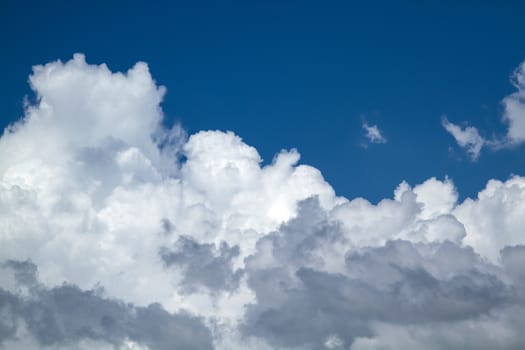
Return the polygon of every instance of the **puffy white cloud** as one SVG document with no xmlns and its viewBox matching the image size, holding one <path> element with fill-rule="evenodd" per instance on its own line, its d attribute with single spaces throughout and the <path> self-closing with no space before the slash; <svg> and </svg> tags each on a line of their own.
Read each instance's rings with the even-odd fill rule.
<svg viewBox="0 0 525 350">
<path fill-rule="evenodd" d="M 497 263 L 499 256 L 499 251 L 506 246 L 523 245 L 525 237 L 523 231 L 525 224 L 525 219 L 523 215 L 525 208 L 525 178 L 515 176 L 504 182 L 491 179 L 484 190 L 479 193 L 477 199 L 467 199 L 453 211 L 454 215 L 464 226 L 467 234 L 463 242 L 475 248 L 479 253 Z"/>
<path fill-rule="evenodd" d="M 6 129 L 0 140 L 0 291 L 0 335 L 0 347 L 9 348 L 163 349 L 176 343 L 186 348 L 259 349 L 417 348 L 431 340 L 437 349 L 475 347 L 479 344 L 491 344 L 498 348 L 518 348 L 525 341 L 515 325 L 525 319 L 522 293 L 525 280 L 519 268 L 524 256 L 519 245 L 524 244 L 525 178 L 514 177 L 503 182 L 492 179 L 476 198 L 460 202 L 452 180 L 431 178 L 413 187 L 403 181 L 391 197 L 374 204 L 363 198 L 348 199 L 337 196 L 318 169 L 300 163 L 297 150 L 281 150 L 270 164 L 262 166 L 258 151 L 232 132 L 203 131 L 188 136 L 179 126 L 165 127 L 160 105 L 166 89 L 157 85 L 143 62 L 124 73 L 112 73 L 106 65 L 88 65 L 81 54 L 70 60 L 35 67 L 30 81 L 38 102 L 27 106 L 24 117 Z M 467 330 L 461 343 L 449 326 Z M 375 142 L 383 137 L 375 125 L 371 127 Z M 494 328 L 493 337 L 485 331 Z"/>
</svg>

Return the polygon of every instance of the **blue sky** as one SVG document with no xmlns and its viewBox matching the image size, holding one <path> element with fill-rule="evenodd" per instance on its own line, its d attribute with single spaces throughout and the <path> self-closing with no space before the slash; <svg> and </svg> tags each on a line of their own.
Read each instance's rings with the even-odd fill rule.
<svg viewBox="0 0 525 350">
<path fill-rule="evenodd" d="M 65 1 L 34 3 L 23 1 L 4 1 L 0 13 L 2 54 L 0 62 L 5 68 L 0 99 L 2 127 L 22 115 L 22 97 L 29 92 L 27 77 L 33 65 L 57 59 L 67 60 L 76 52 L 84 52 L 91 63 L 107 63 L 112 70 L 125 70 L 139 59 L 148 62 L 154 78 L 169 89 L 163 107 L 170 121 L 179 121 L 190 133 L 204 129 L 230 129 L 257 148 L 267 163 L 282 148 L 296 147 L 302 155 L 302 162 L 319 168 L 338 193 L 348 197 L 363 196 L 374 201 L 389 195 L 401 180 L 417 183 L 431 176 L 450 176 L 458 186 L 461 196 L 474 196 L 489 178 L 505 179 L 512 173 L 522 174 L 525 167 L 523 148 L 483 153 L 477 162 L 471 162 L 439 124 L 443 113 L 453 122 L 468 121 L 488 134 L 503 132 L 500 100 L 514 90 L 509 81 L 510 74 L 525 57 L 525 49 L 521 43 L 525 29 L 522 24 L 523 2 L 432 1 L 421 4 L 415 1 L 389 2 L 374 1 L 361 3 L 334 1 L 327 6 L 315 1 L 225 2 L 160 2 L 152 6 L 143 1 L 72 3 Z M 389 142 L 365 148 L 359 146 L 363 141 L 362 118 L 383 130 Z"/>
</svg>

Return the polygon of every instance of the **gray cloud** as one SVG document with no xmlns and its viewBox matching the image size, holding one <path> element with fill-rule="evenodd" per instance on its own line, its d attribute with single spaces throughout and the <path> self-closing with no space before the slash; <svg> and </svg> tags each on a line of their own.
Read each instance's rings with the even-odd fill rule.
<svg viewBox="0 0 525 350">
<path fill-rule="evenodd" d="M 227 243 L 223 242 L 217 250 L 213 244 L 202 244 L 197 242 L 190 237 L 185 236 L 181 236 L 172 248 L 163 248 L 160 253 L 162 259 L 167 266 L 178 266 L 184 270 L 184 276 L 183 283 L 186 292 L 190 292 L 199 286 L 207 287 L 210 291 L 227 290 L 231 290 L 237 288 L 241 274 L 241 270 L 233 271 L 232 260 L 239 255 L 239 246 L 230 247 Z"/>
<path fill-rule="evenodd" d="M 331 223 L 324 218 L 314 198 L 301 203 L 297 218 L 282 226 L 279 231 L 260 240 L 257 252 L 247 260 L 250 285 L 257 295 L 257 303 L 250 305 L 243 330 L 247 334 L 255 335 L 268 340 L 276 346 L 300 346 L 307 349 L 317 349 L 331 345 L 326 342 L 334 335 L 346 349 L 356 338 L 373 336 L 373 323 L 380 322 L 400 326 L 444 324 L 478 318 L 506 305 L 517 303 L 515 287 L 502 280 L 505 271 L 486 262 L 470 248 L 461 247 L 451 242 L 418 244 L 402 240 L 389 241 L 383 246 L 349 250 L 341 257 L 345 262 L 345 269 L 339 273 L 323 272 L 324 259 L 322 245 L 326 242 L 334 242 L 343 239 L 337 224 Z M 520 260 L 512 255 L 516 247 L 503 254 L 508 266 L 518 266 Z M 262 264 L 263 255 L 275 257 L 278 263 L 270 266 Z"/>
<path fill-rule="evenodd" d="M 7 340 L 15 338 L 18 324 L 22 321 L 30 335 L 43 347 L 55 345 L 74 346 L 81 340 L 88 339 L 105 342 L 116 346 L 128 339 L 147 346 L 151 349 L 212 349 L 211 335 L 200 319 L 185 313 L 172 314 L 163 309 L 159 304 L 152 304 L 146 307 L 140 307 L 103 297 L 100 291 L 84 291 L 75 286 L 66 284 L 58 287 L 48 289 L 39 285 L 36 276 L 36 266 L 29 262 L 9 261 L 2 266 L 12 270 L 18 287 L 30 287 L 29 295 L 25 296 L 0 288 L 0 314 L 4 315 L 0 324 L 0 344 Z"/>
</svg>

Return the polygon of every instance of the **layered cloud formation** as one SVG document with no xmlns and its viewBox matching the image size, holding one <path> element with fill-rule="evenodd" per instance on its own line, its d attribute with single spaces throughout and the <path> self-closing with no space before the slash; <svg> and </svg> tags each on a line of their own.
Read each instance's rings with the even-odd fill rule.
<svg viewBox="0 0 525 350">
<path fill-rule="evenodd" d="M 113 73 L 104 65 L 88 65 L 81 54 L 68 61 L 37 66 L 29 79 L 38 101 L 26 107 L 24 118 L 7 128 L 0 141 L 0 347 L 8 349 L 322 349 L 525 349 L 525 274 L 522 267 L 525 263 L 525 178 L 515 176 L 505 181 L 490 180 L 477 197 L 460 202 L 452 180 L 432 178 L 414 187 L 402 182 L 391 197 L 374 204 L 362 198 L 350 199 L 338 197 L 316 168 L 300 164 L 297 150 L 280 151 L 269 165 L 261 166 L 260 154 L 232 132 L 206 131 L 188 136 L 179 127 L 165 128 L 160 106 L 165 89 L 156 85 L 144 63 L 138 63 L 126 73 Z"/>
</svg>

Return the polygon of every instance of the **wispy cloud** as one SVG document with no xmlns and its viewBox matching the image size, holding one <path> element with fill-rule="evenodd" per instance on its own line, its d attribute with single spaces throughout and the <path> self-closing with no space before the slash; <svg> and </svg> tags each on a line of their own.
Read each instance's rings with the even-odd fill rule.
<svg viewBox="0 0 525 350">
<path fill-rule="evenodd" d="M 442 125 L 454 138 L 460 147 L 464 148 L 472 160 L 477 160 L 480 154 L 482 148 L 486 143 L 484 138 L 480 135 L 478 131 L 475 127 L 469 126 L 462 127 L 450 122 L 446 116 L 443 116 L 441 122 L 442 120 Z"/>
<path fill-rule="evenodd" d="M 377 144 L 386 143 L 387 141 L 380 129 L 379 129 L 377 125 L 369 125 L 365 120 L 362 124 L 362 127 L 365 131 L 365 136 L 369 143 L 375 143 Z"/>
<path fill-rule="evenodd" d="M 454 138 L 459 146 L 465 150 L 474 161 L 478 159 L 482 148 L 487 147 L 493 150 L 514 147 L 521 144 L 525 141 L 525 60 L 516 68 L 511 77 L 511 83 L 516 87 L 517 91 L 505 97 L 502 101 L 504 108 L 504 112 L 502 116 L 502 122 L 508 125 L 506 133 L 500 137 L 494 137 L 490 139 L 483 138 L 476 127 L 472 126 L 468 126 L 462 127 L 449 121 L 446 117 L 442 117 L 442 125 Z"/>
</svg>

